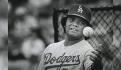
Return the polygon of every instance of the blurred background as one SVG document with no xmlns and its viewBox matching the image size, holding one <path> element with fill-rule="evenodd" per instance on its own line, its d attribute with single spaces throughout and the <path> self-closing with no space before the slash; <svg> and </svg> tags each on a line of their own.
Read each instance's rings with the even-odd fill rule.
<svg viewBox="0 0 121 70">
<path fill-rule="evenodd" d="M 8 70 L 8 55 L 7 51 L 8 43 L 8 13 L 7 15 L 8 11 L 7 13 L 8 9 L 8 8 L 7 4 L 8 6 L 8 1 L 6 0 L 0 0 L 0 70 Z"/>
<path fill-rule="evenodd" d="M 100 49 L 100 47 L 96 47 L 99 45 L 97 44 L 102 44 L 104 46 L 103 51 L 103 57 L 104 70 L 117 70 L 121 69 L 121 23 L 121 0 L 0 0 L 0 28 L 1 26 L 0 33 L 0 61 L 0 70 L 36 70 L 37 67 L 40 59 L 39 58 L 41 54 L 44 50 L 48 44 L 55 42 L 53 38 L 57 38 L 58 40 L 62 40 L 63 38 L 63 30 L 60 24 L 59 23 L 61 23 L 61 19 L 55 20 L 54 21 L 53 14 L 56 11 L 53 9 L 60 10 L 58 9 L 68 8 L 71 4 L 76 3 L 84 4 L 92 9 L 92 19 L 91 23 L 97 34 L 98 35 L 94 37 L 89 40 L 89 41 L 94 47 L 95 48 Z M 54 22 L 57 21 L 59 27 L 55 33 L 54 29 L 57 26 L 52 26 L 57 23 Z M 61 18 L 64 16 L 57 16 L 57 18 Z M 9 32 L 9 36 L 8 38 L 8 34 Z M 54 14 L 57 14 L 57 10 L 56 13 Z M 8 57 L 8 62 L 7 60 Z"/>
</svg>

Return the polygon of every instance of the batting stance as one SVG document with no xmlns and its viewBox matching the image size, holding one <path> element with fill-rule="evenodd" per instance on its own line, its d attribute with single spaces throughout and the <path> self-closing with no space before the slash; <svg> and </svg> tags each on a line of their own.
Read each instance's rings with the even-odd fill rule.
<svg viewBox="0 0 121 70">
<path fill-rule="evenodd" d="M 93 68 L 94 66 L 99 64 L 100 65 L 98 62 L 95 63 L 96 58 L 98 58 L 97 54 L 93 52 L 95 52 L 95 51 L 91 45 L 85 40 L 85 37 L 83 33 L 83 29 L 88 26 L 88 27 L 92 25 L 90 23 L 91 17 L 91 13 L 90 9 L 89 9 L 83 5 L 77 4 L 72 4 L 74 5 L 70 6 L 67 16 L 67 18 L 66 23 L 64 27 L 66 32 L 65 38 L 66 39 L 59 42 L 51 44 L 46 48 L 41 57 L 41 59 L 38 70 L 100 70 L 100 68 L 98 69 Z"/>
</svg>

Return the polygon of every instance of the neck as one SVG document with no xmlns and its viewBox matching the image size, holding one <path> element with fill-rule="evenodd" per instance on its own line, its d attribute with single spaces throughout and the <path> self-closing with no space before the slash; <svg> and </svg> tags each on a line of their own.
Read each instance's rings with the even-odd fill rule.
<svg viewBox="0 0 121 70">
<path fill-rule="evenodd" d="M 83 38 L 85 37 L 77 38 L 71 38 L 73 37 L 70 38 L 67 36 L 66 35 L 64 45 L 67 46 L 69 46 L 79 42 L 85 39 Z"/>
</svg>

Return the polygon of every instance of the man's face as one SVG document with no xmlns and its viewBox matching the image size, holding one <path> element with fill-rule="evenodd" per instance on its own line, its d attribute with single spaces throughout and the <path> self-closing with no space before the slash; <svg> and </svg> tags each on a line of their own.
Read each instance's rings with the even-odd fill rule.
<svg viewBox="0 0 121 70">
<path fill-rule="evenodd" d="M 67 18 L 66 27 L 66 32 L 68 36 L 70 36 L 78 38 L 82 37 L 83 33 L 83 29 L 86 25 L 85 20 L 76 16 L 71 16 Z"/>
</svg>

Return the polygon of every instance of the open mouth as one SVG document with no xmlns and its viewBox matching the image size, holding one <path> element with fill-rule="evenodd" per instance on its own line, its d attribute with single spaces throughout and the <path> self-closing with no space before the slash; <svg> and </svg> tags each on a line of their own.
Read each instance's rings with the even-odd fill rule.
<svg viewBox="0 0 121 70">
<path fill-rule="evenodd" d="M 70 28 L 71 31 L 73 32 L 77 32 L 78 30 L 74 28 Z"/>
</svg>

